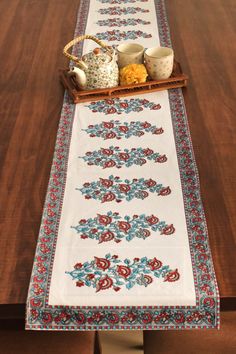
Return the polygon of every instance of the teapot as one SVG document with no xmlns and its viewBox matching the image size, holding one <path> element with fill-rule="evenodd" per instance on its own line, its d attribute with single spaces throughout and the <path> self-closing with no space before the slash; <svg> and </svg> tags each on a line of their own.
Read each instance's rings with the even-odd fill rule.
<svg viewBox="0 0 236 354">
<path fill-rule="evenodd" d="M 85 90 L 91 90 L 95 89 L 108 88 L 118 86 L 119 80 L 119 73 L 118 66 L 116 60 L 116 54 L 113 48 L 107 46 L 101 41 L 95 37 L 91 35 L 84 35 L 76 38 L 70 42 L 64 47 L 63 52 L 64 55 L 72 60 L 76 63 L 78 67 L 74 67 L 69 70 L 68 75 L 74 75 L 77 83 L 80 89 Z M 68 49 L 77 43 L 85 39 L 90 39 L 94 41 L 103 48 L 96 48 L 92 51 L 82 56 L 82 59 L 79 59 L 72 54 L 68 53 Z"/>
</svg>

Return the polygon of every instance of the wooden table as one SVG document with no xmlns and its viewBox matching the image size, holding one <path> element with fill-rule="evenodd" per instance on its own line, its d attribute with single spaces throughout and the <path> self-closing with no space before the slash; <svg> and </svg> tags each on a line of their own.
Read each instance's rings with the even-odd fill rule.
<svg viewBox="0 0 236 354">
<path fill-rule="evenodd" d="M 1 21 L 0 40 L 0 53 L 1 71 L 0 75 L 1 117 L 1 146 L 0 163 L 1 183 L 0 191 L 1 201 L 0 212 L 1 228 L 0 247 L 1 251 L 0 264 L 0 317 L 5 318 L 23 317 L 28 286 L 50 170 L 61 107 L 63 100 L 63 89 L 58 80 L 58 68 L 66 66 L 67 62 L 61 52 L 63 47 L 73 36 L 79 0 L 0 0 Z M 167 0 L 166 2 L 176 58 L 181 62 L 183 69 L 190 77 L 188 87 L 184 92 L 185 100 L 196 159 L 199 170 L 202 192 L 215 268 L 220 290 L 222 309 L 235 309 L 236 303 L 236 246 L 236 117 L 235 107 L 236 87 L 235 82 L 236 44 L 235 40 L 236 24 L 236 11 L 235 0 Z"/>
</svg>

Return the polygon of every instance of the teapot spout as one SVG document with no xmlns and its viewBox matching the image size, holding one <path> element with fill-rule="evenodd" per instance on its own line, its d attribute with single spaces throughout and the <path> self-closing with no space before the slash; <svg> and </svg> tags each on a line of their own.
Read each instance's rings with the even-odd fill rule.
<svg viewBox="0 0 236 354">
<path fill-rule="evenodd" d="M 78 84 L 79 88 L 83 90 L 86 89 L 87 83 L 86 75 L 84 71 L 83 70 L 76 67 L 73 67 L 68 73 L 69 76 L 75 76 L 77 84 Z"/>
</svg>

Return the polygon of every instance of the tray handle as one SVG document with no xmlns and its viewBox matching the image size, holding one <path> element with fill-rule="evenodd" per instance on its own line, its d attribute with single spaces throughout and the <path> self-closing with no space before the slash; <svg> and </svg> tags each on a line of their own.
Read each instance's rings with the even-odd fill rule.
<svg viewBox="0 0 236 354">
<path fill-rule="evenodd" d="M 80 68 L 83 69 L 87 69 L 87 67 L 85 63 L 80 59 L 69 53 L 68 50 L 74 45 L 86 39 L 88 39 L 92 40 L 102 47 L 102 48 L 106 49 L 107 53 L 111 56 L 111 60 L 113 54 L 110 49 L 107 45 L 97 38 L 91 35 L 83 35 L 77 37 L 71 41 L 64 47 L 63 52 L 64 55 L 71 60 L 72 60 L 77 63 Z"/>
</svg>

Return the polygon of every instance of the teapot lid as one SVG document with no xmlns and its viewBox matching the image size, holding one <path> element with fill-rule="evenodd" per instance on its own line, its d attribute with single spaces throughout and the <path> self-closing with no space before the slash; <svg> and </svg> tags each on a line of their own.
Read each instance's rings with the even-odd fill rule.
<svg viewBox="0 0 236 354">
<path fill-rule="evenodd" d="M 82 59 L 85 63 L 95 65 L 93 64 L 100 65 L 112 62 L 111 61 L 111 56 L 105 52 L 104 52 L 102 48 L 95 48 L 92 52 L 86 53 L 88 54 L 83 55 Z"/>
</svg>

